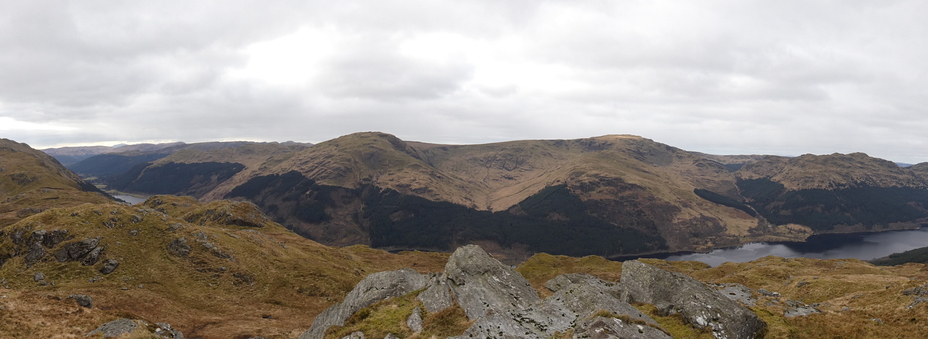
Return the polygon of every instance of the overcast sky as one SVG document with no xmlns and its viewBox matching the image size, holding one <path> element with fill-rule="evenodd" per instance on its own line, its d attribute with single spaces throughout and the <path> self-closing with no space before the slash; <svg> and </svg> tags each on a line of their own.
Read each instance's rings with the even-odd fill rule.
<svg viewBox="0 0 928 339">
<path fill-rule="evenodd" d="M 439 1 L 92 1 L 0 1 L 0 136 L 38 147 L 172 141 L 250 140 L 318 142 L 358 131 L 383 131 L 407 140 L 441 143 L 482 143 L 522 139 L 568 139 L 611 134 L 636 134 L 683 149 L 721 154 L 773 154 L 788 155 L 860 152 L 909 164 L 928 161 L 928 1 L 786 1 Z"/>
</svg>

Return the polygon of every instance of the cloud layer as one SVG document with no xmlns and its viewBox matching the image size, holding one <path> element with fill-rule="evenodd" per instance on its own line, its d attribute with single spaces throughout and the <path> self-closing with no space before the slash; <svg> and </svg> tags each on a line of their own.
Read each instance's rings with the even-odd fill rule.
<svg viewBox="0 0 928 339">
<path fill-rule="evenodd" d="M 41 147 L 108 142 L 239 140 L 320 141 L 357 131 L 380 130 L 406 139 L 445 143 L 480 143 L 519 139 L 575 138 L 617 133 L 640 135 L 681 148 L 716 153 L 768 153 L 789 155 L 860 151 L 896 161 L 928 162 L 928 62 L 928 22 L 922 18 L 928 7 L 924 1 L 666 1 L 379 1 L 310 2 L 306 1 L 181 2 L 32 1 L 0 2 L 0 136 Z"/>
</svg>

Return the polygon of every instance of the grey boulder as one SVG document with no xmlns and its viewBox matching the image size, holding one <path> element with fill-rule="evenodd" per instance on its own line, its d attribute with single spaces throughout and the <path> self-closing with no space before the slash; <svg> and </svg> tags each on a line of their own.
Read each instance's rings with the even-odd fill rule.
<svg viewBox="0 0 928 339">
<path fill-rule="evenodd" d="M 414 270 L 408 268 L 395 271 L 380 272 L 369 275 L 355 286 L 348 294 L 343 302 L 336 304 L 317 315 L 310 329 L 299 336 L 300 339 L 317 338 L 322 338 L 329 327 L 333 325 L 342 326 L 347 319 L 357 311 L 374 303 L 388 298 L 401 296 L 425 288 L 428 278 Z"/>
<path fill-rule="evenodd" d="M 664 270 L 635 260 L 623 262 L 621 280 L 623 300 L 630 303 L 645 303 L 655 305 L 662 315 L 679 314 L 689 323 L 698 329 L 710 329 L 716 338 L 752 338 L 766 326 L 754 313 L 701 282 L 683 274 Z"/>
<path fill-rule="evenodd" d="M 98 334 L 102 334 L 104 338 L 108 338 L 117 337 L 123 334 L 132 333 L 141 326 L 137 321 L 125 318 L 121 318 L 104 324 L 92 331 L 86 334 L 85 336 L 90 336 Z"/>
</svg>

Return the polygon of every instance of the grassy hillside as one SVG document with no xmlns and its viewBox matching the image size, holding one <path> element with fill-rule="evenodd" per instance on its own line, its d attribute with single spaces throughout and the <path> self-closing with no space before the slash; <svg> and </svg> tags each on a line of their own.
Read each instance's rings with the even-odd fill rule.
<svg viewBox="0 0 928 339">
<path fill-rule="evenodd" d="M 220 338 L 263 336 L 270 338 L 291 338 L 308 328 L 316 314 L 339 300 L 368 273 L 410 266 L 425 272 L 441 270 L 447 255 L 421 252 L 396 255 L 363 247 L 331 248 L 305 239 L 270 221 L 251 204 L 222 201 L 202 205 L 189 198 L 154 196 L 141 205 L 91 204 L 45 211 L 0 230 L 0 276 L 3 280 L 4 294 L 13 297 L 1 301 L 8 311 L 0 313 L 0 333 L 11 335 L 60 332 L 80 336 L 107 320 L 128 316 L 152 321 L 167 322 L 180 329 L 189 337 Z M 44 308 L 71 294 L 84 294 L 93 297 L 94 309 L 61 315 L 56 321 Z M 75 260 L 68 259 L 78 242 L 94 238 L 102 253 L 93 261 L 88 254 Z M 100 272 L 107 260 L 116 260 L 120 265 L 110 274 Z M 52 296 L 53 300 L 30 305 L 40 295 Z M 44 255 L 34 255 L 37 240 Z M 36 283 L 33 277 L 39 271 L 45 279 Z M 63 312 L 76 312 L 66 307 Z"/>
<path fill-rule="evenodd" d="M 100 203 L 113 200 L 92 186 L 86 183 L 75 174 L 65 168 L 53 158 L 26 145 L 5 139 L 0 139 L 0 227 L 8 225 L 28 216 L 52 207 L 73 206 L 85 203 Z"/>
<path fill-rule="evenodd" d="M 133 166 L 129 168 L 120 167 L 119 174 L 100 178 L 95 181 L 111 189 L 142 194 L 164 194 L 189 195 L 209 201 L 219 200 L 230 189 L 244 182 L 240 177 L 250 177 L 252 172 L 260 171 L 261 166 L 290 157 L 297 151 L 307 148 L 309 144 L 287 143 L 217 142 L 185 144 L 159 150 L 157 154 L 153 153 L 144 153 L 132 156 L 125 154 L 107 154 L 97 156 L 75 165 L 100 166 L 113 169 L 113 165 L 106 161 L 107 157 L 115 159 L 133 159 Z"/>
<path fill-rule="evenodd" d="M 157 153 L 130 153 L 108 154 L 101 154 L 93 156 L 68 166 L 71 170 L 86 177 L 94 177 L 103 178 L 123 174 L 138 165 L 154 161 L 160 159 L 169 155 L 169 153 Z"/>
<path fill-rule="evenodd" d="M 638 251 L 699 251 L 757 241 L 800 241 L 815 233 L 874 231 L 913 228 L 928 222 L 928 185 L 925 166 L 917 165 L 907 168 L 862 154 L 805 155 L 793 158 L 770 156 L 719 156 L 690 152 L 637 136 L 615 135 L 569 140 L 527 140 L 478 145 L 442 145 L 403 141 L 387 133 L 367 132 L 343 136 L 311 147 L 280 144 L 248 144 L 202 150 L 186 148 L 156 161 L 132 169 L 113 182 L 114 187 L 142 193 L 188 194 L 207 201 L 231 198 L 251 200 L 280 223 L 301 234 L 330 245 L 364 244 L 389 248 L 446 249 L 470 241 L 488 241 L 503 250 L 514 248 L 558 253 L 615 255 L 627 253 L 632 247 L 616 240 L 612 246 L 587 246 L 577 249 L 558 248 L 555 235 L 570 225 L 582 224 L 607 233 L 641 239 L 656 237 L 660 240 L 639 242 Z M 562 198 L 577 204 L 569 216 L 547 203 L 545 211 L 526 212 L 526 202 L 555 187 L 563 187 Z M 542 241 L 531 228 L 548 230 L 540 234 L 553 237 Z M 413 237 L 414 232 L 429 236 Z"/>
</svg>

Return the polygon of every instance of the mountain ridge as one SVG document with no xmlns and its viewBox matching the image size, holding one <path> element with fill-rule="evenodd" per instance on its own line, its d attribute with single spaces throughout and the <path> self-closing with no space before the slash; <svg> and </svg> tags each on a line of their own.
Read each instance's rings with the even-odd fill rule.
<svg viewBox="0 0 928 339">
<path fill-rule="evenodd" d="M 126 180 L 141 182 L 146 172 L 153 176 L 144 182 L 157 182 L 157 177 L 199 178 L 172 190 L 152 192 L 191 194 L 206 202 L 229 198 L 253 201 L 275 220 L 305 236 L 332 245 L 366 244 L 390 248 L 452 249 L 467 242 L 480 241 L 503 244 L 502 249 L 527 248 L 526 255 L 539 250 L 542 242 L 526 239 L 529 226 L 571 229 L 584 220 L 589 225 L 613 225 L 614 230 L 663 239 L 644 252 L 667 251 L 704 251 L 756 241 L 801 241 L 815 233 L 872 231 L 915 228 L 928 221 L 928 164 L 905 168 L 861 153 L 790 157 L 751 155 L 709 155 L 684 150 L 638 136 L 612 135 L 570 140 L 523 140 L 474 145 L 445 145 L 403 140 L 382 132 L 362 132 L 346 135 L 305 148 L 258 150 L 254 144 L 215 150 L 183 150 L 140 167 Z M 417 245 L 408 242 L 414 233 L 429 231 L 437 237 Z M 619 246 L 614 253 L 590 252 L 586 254 L 611 255 L 633 254 Z M 483 228 L 473 229 L 475 220 L 485 220 Z M 838 199 L 828 199 L 829 192 L 836 192 Z M 445 210 L 444 216 L 427 212 Z M 531 206 L 547 206 L 545 212 Z"/>
</svg>

